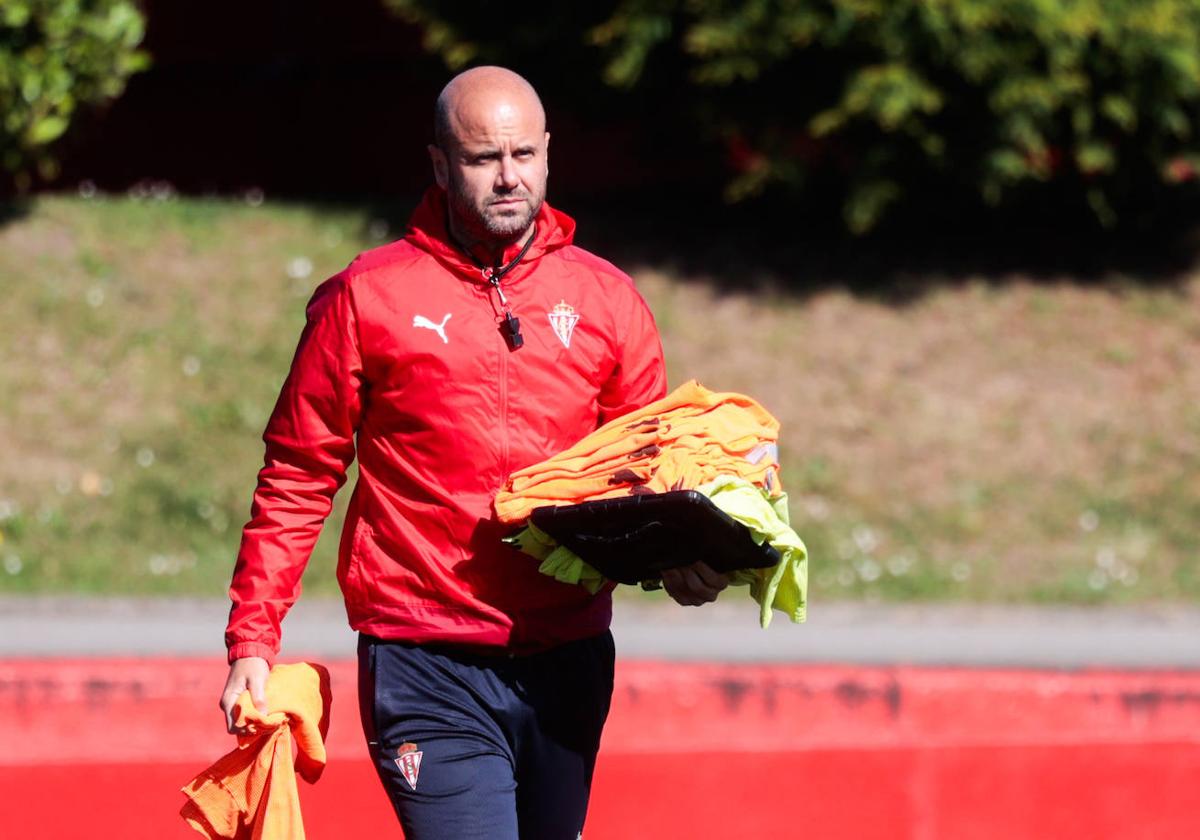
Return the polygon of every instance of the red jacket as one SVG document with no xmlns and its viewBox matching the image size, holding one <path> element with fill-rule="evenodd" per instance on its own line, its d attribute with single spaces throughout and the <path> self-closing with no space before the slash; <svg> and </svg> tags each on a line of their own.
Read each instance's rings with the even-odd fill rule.
<svg viewBox="0 0 1200 840">
<path fill-rule="evenodd" d="M 659 338 L 651 315 L 628 277 L 612 265 L 572 244 L 574 220 L 543 204 L 534 242 L 522 260 L 500 283 L 510 308 L 520 323 L 525 346 L 511 352 L 497 326 L 503 310 L 479 268 L 447 240 L 445 194 L 434 187 L 416 211 L 404 239 L 365 253 L 317 289 L 307 309 L 307 324 L 265 434 L 266 454 L 230 588 L 233 605 L 226 634 L 230 660 L 255 655 L 272 661 L 279 648 L 280 622 L 300 592 L 301 573 L 357 448 L 359 473 L 340 543 L 338 574 L 352 628 L 378 637 L 535 650 L 602 632 L 611 621 L 611 596 L 558 582 L 538 572 L 536 562 L 499 542 L 506 530 L 495 519 L 491 501 L 511 473 L 564 449 L 608 420 L 663 396 L 665 375 Z"/>
</svg>

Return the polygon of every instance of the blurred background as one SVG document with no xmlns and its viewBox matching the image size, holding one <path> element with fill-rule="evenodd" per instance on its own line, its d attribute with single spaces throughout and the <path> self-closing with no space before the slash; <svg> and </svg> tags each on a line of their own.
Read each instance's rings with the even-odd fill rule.
<svg viewBox="0 0 1200 840">
<path fill-rule="evenodd" d="M 795 527 L 811 550 L 811 627 L 771 636 L 772 658 L 791 667 L 823 656 L 815 637 L 824 605 L 841 605 L 842 635 L 883 616 L 935 627 L 915 649 L 869 665 L 973 664 L 935 651 L 985 615 L 996 633 L 1031 627 L 1027 651 L 975 666 L 1038 664 L 1056 638 L 1038 627 L 1110 627 L 1135 646 L 1118 662 L 1082 647 L 1059 666 L 1140 668 L 1135 644 L 1146 627 L 1173 632 L 1147 644 L 1144 664 L 1170 668 L 1177 683 L 1089 686 L 1130 713 L 1123 697 L 1159 693 L 1182 717 L 1154 735 L 1114 711 L 1101 738 L 1174 745 L 1116 767 L 1089 795 L 1130 803 L 1128 823 L 1111 814 L 1079 835 L 1031 810 L 1026 836 L 1187 836 L 1199 827 L 1172 796 L 1200 779 L 1200 617 L 1200 278 L 1200 3 L 1195 0 L 627 0 L 573 4 L 380 0 L 208 0 L 3 0 L 0 14 L 0 603 L 19 627 L 36 627 L 34 612 L 74 621 L 120 599 L 133 612 L 223 596 L 262 453 L 261 433 L 290 360 L 311 290 L 361 251 L 397 238 L 429 177 L 432 101 L 455 70 L 495 62 L 522 72 L 543 96 L 553 137 L 550 200 L 579 220 L 578 242 L 632 273 L 661 326 L 672 386 L 689 379 L 755 396 L 782 421 L 783 474 Z M 900 821 L 865 827 L 832 815 L 817 836 L 992 837 L 984 828 L 939 829 L 937 799 L 908 794 Z M 344 493 L 305 576 L 306 598 L 335 599 L 334 559 Z M 641 592 L 622 592 L 624 608 L 678 623 L 677 610 Z M 1144 808 L 1122 780 L 1151 766 L 1160 798 Z M 54 676 L 53 663 L 17 640 L 5 652 Z M 0 701 L 16 704 L 32 673 L 12 671 Z M 845 660 L 887 647 L 886 623 Z M 202 640 L 220 655 L 221 616 Z M 884 789 L 864 775 L 845 796 Z M 1042 673 L 1014 684 L 1043 695 Z M 738 752 L 724 740 L 695 750 Z M 200 689 L 216 697 L 220 669 Z"/>
<path fill-rule="evenodd" d="M 529 76 L 545 98 L 555 142 L 551 199 L 580 218 L 579 241 L 633 272 L 661 323 L 674 385 L 688 378 L 757 396 L 783 420 L 785 467 L 795 515 L 813 552 L 817 596 L 1100 603 L 1195 598 L 1200 591 L 1197 477 L 1200 314 L 1193 277 L 1200 192 L 1192 168 L 1200 149 L 1200 6 L 1193 2 L 897 2 L 509 4 L 311 1 L 295 3 L 7 2 L 0 45 L 6 202 L 0 236 L 3 336 L 0 424 L 9 454 L 0 460 L 1 585 L 8 591 L 221 592 L 261 455 L 258 437 L 288 363 L 310 290 L 361 250 L 397 237 L 427 180 L 431 101 L 454 69 L 499 60 Z M 322 545 L 309 585 L 332 594 L 331 545 Z"/>
</svg>

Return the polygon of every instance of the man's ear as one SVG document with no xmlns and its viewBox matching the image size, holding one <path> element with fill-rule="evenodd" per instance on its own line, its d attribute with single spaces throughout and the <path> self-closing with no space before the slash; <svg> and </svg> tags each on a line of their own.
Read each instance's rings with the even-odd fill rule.
<svg viewBox="0 0 1200 840">
<path fill-rule="evenodd" d="M 547 177 L 549 172 L 548 153 L 550 140 L 550 133 L 545 131 L 544 146 L 544 156 Z"/>
<path fill-rule="evenodd" d="M 445 153 L 436 145 L 431 144 L 427 147 L 430 155 L 434 175 L 436 182 L 443 190 L 447 190 L 449 186 L 448 163 Z"/>
</svg>

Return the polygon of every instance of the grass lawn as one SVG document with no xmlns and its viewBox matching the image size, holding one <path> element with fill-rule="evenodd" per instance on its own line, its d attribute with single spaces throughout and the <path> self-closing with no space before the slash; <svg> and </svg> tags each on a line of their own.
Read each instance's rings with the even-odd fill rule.
<svg viewBox="0 0 1200 840">
<path fill-rule="evenodd" d="M 694 377 L 712 389 L 744 391 L 761 401 L 782 420 L 784 471 L 794 524 L 811 549 L 812 598 L 1090 602 L 1186 601 L 1200 594 L 1200 276 L 1165 286 L 1142 286 L 1136 278 L 1080 285 L 1071 279 L 953 276 L 900 304 L 830 286 L 800 294 L 785 283 L 734 284 L 729 276 L 698 274 L 644 261 L 624 263 L 652 305 L 661 326 L 673 385 Z M 260 435 L 292 353 L 310 291 L 359 251 L 399 235 L 365 210 L 181 197 L 42 197 L 0 225 L 0 578 L 0 592 L 222 594 L 262 455 Z M 307 591 L 333 594 L 334 544 L 346 492 L 304 578 Z"/>
</svg>

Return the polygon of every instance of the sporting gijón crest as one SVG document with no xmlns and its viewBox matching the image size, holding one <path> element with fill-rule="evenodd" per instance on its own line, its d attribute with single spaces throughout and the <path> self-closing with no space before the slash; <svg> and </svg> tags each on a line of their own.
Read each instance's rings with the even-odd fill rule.
<svg viewBox="0 0 1200 840">
<path fill-rule="evenodd" d="M 394 760 L 404 778 L 413 790 L 416 790 L 423 753 L 414 743 L 406 742 L 397 749 L 397 756 Z"/>
<path fill-rule="evenodd" d="M 575 309 L 563 300 L 548 313 L 548 317 L 554 332 L 564 347 L 569 348 L 572 334 L 576 324 L 581 319 Z"/>
</svg>

